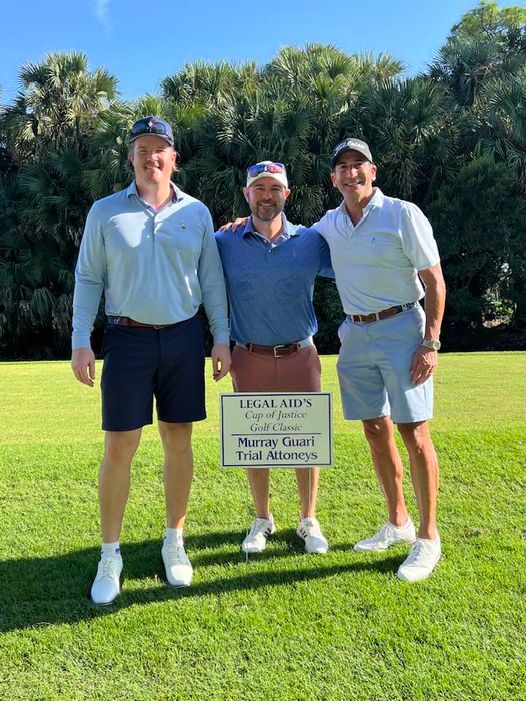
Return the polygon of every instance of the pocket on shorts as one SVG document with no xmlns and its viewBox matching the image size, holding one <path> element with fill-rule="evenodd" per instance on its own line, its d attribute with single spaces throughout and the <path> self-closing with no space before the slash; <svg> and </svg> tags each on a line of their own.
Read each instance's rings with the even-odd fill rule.
<svg viewBox="0 0 526 701">
<path fill-rule="evenodd" d="M 241 349 L 236 345 L 235 345 L 231 352 L 231 358 L 230 371 L 229 369 L 230 374 L 237 369 L 239 362 L 239 354 Z"/>
<path fill-rule="evenodd" d="M 425 313 L 423 309 L 419 303 L 416 303 L 412 309 L 408 310 L 414 323 L 420 339 L 424 339 L 425 327 Z"/>
<path fill-rule="evenodd" d="M 132 333 L 136 330 L 125 326 L 115 325 L 108 325 L 105 329 L 101 346 L 101 358 L 105 358 L 109 351 L 116 348 L 121 348 L 121 349 L 127 345 L 126 342 L 123 347 L 122 341 L 128 339 L 133 341 L 136 336 Z"/>
<path fill-rule="evenodd" d="M 315 357 L 316 359 L 316 366 L 321 377 L 322 371 L 321 361 L 319 356 L 317 352 Z"/>
<path fill-rule="evenodd" d="M 108 344 L 109 343 L 110 329 L 111 327 L 107 326 L 104 331 L 101 347 L 100 354 L 100 358 L 104 358 L 107 352 Z"/>
<path fill-rule="evenodd" d="M 348 334 L 349 330 L 349 323 L 347 319 L 344 319 L 344 320 L 339 327 L 337 332 L 341 344 L 343 345 Z"/>
<path fill-rule="evenodd" d="M 315 346 L 308 346 L 308 352 L 310 357 L 309 362 L 313 367 L 316 373 L 321 377 L 322 369 L 321 363 L 319 355 Z"/>
</svg>

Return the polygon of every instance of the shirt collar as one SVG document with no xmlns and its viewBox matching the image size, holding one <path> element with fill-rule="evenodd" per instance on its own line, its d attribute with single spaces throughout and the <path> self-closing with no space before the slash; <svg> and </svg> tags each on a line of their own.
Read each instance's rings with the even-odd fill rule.
<svg viewBox="0 0 526 701">
<path fill-rule="evenodd" d="M 363 214 L 365 215 L 372 209 L 377 207 L 381 207 L 383 202 L 384 196 L 379 187 L 374 187 L 374 192 L 372 197 L 363 210 Z M 348 216 L 345 200 L 343 200 L 339 206 L 338 209 L 347 216 Z"/>
<path fill-rule="evenodd" d="M 293 236 L 297 235 L 297 230 L 287 219 L 284 213 L 282 211 L 281 215 L 282 219 L 282 230 L 280 234 L 274 241 L 274 242 L 286 240 Z M 247 221 L 245 227 L 243 231 L 243 236 L 249 234 L 263 236 L 256 231 L 253 224 L 252 216 L 250 216 Z"/>
</svg>

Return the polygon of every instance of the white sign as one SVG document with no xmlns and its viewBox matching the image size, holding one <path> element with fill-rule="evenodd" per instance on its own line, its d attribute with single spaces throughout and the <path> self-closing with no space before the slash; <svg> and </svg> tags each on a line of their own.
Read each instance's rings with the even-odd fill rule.
<svg viewBox="0 0 526 701">
<path fill-rule="evenodd" d="M 272 393 L 240 393 L 224 394 L 220 396 L 221 450 L 221 466 L 226 467 L 256 468 L 261 467 L 320 467 L 333 465 L 332 398 L 330 393 Z"/>
</svg>

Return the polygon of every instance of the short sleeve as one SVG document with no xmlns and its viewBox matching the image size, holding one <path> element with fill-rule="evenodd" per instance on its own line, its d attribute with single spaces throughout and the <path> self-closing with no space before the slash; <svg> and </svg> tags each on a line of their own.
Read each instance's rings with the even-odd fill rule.
<svg viewBox="0 0 526 701">
<path fill-rule="evenodd" d="M 417 270 L 425 270 L 439 263 L 440 259 L 437 245 L 430 222 L 420 209 L 415 205 L 411 203 L 403 203 L 401 214 L 401 227 L 402 247 L 405 254 Z"/>
</svg>

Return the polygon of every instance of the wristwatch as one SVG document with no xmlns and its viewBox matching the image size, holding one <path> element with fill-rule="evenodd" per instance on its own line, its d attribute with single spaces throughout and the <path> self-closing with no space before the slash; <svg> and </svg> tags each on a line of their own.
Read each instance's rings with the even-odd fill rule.
<svg viewBox="0 0 526 701">
<path fill-rule="evenodd" d="M 430 349 L 436 351 L 440 350 L 441 346 L 441 344 L 440 340 L 428 339 L 424 339 L 421 344 L 425 347 Z"/>
</svg>

